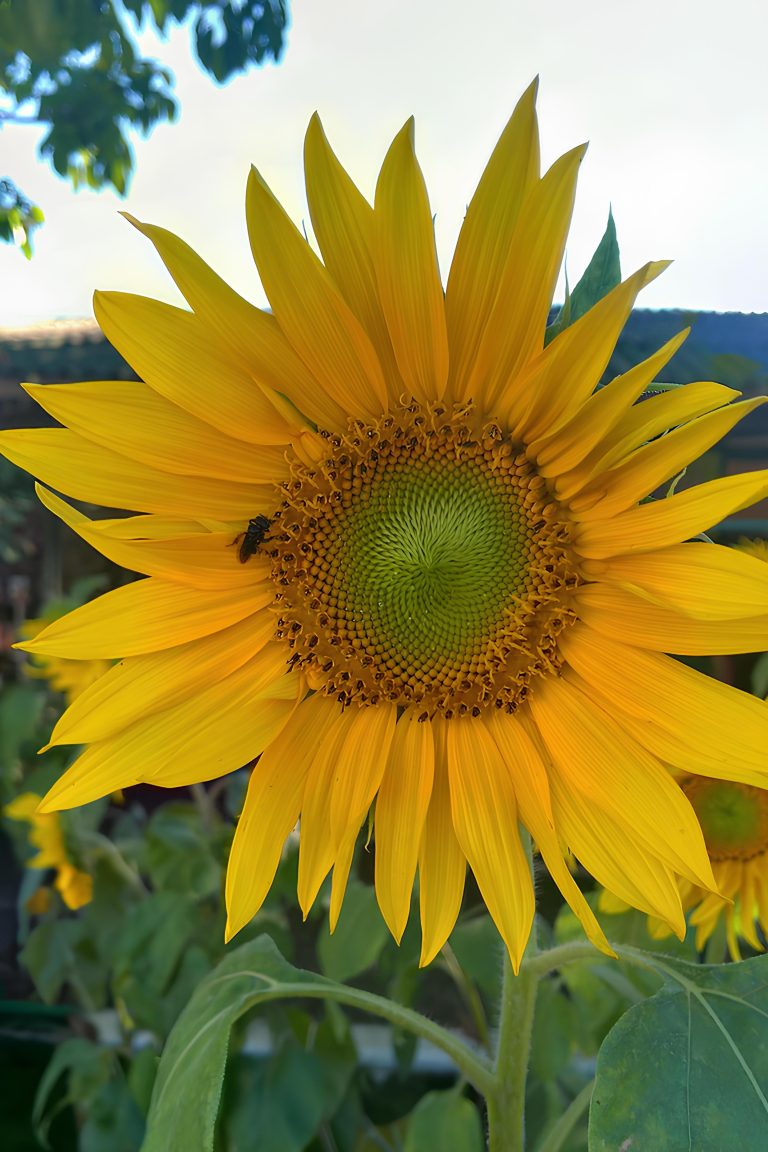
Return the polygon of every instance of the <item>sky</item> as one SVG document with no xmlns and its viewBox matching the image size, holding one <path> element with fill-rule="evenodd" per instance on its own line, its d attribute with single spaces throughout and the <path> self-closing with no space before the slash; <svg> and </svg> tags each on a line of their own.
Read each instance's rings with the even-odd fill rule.
<svg viewBox="0 0 768 1152">
<path fill-rule="evenodd" d="M 578 279 L 603 231 L 610 205 L 615 216 L 625 275 L 651 259 L 674 259 L 672 267 L 640 296 L 642 307 L 768 312 L 768 71 L 765 67 L 768 13 L 764 0 L 666 0 L 546 0 L 291 0 L 292 21 L 283 58 L 217 87 L 192 58 L 188 28 L 176 28 L 166 41 L 143 30 L 141 47 L 173 70 L 181 113 L 175 124 L 158 126 L 148 139 L 133 138 L 137 168 L 127 197 L 73 190 L 37 158 L 38 129 L 6 127 L 0 134 L 0 174 L 8 173 L 46 211 L 46 224 L 37 234 L 32 262 L 0 243 L 0 328 L 90 315 L 94 288 L 132 291 L 178 303 L 182 302 L 150 244 L 117 214 L 122 209 L 178 232 L 243 295 L 262 307 L 266 302 L 251 259 L 245 226 L 244 195 L 249 165 L 254 162 L 296 222 L 309 228 L 302 174 L 303 136 L 312 111 L 319 111 L 333 148 L 369 199 L 381 161 L 393 136 L 412 113 L 416 119 L 416 146 L 429 188 L 444 281 L 461 220 L 489 153 L 518 98 L 536 73 L 540 76 L 539 113 L 544 166 L 575 144 L 589 140 L 566 257 L 570 283 Z"/>
</svg>

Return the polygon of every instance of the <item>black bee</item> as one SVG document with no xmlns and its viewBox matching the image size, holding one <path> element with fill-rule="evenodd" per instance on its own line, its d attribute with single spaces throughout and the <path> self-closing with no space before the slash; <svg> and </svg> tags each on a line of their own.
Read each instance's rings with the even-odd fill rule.
<svg viewBox="0 0 768 1152">
<path fill-rule="evenodd" d="M 240 540 L 239 559 L 241 563 L 245 563 L 258 549 L 264 541 L 271 522 L 268 518 L 261 514 L 249 520 L 246 531 L 236 538 L 235 543 Z"/>
</svg>

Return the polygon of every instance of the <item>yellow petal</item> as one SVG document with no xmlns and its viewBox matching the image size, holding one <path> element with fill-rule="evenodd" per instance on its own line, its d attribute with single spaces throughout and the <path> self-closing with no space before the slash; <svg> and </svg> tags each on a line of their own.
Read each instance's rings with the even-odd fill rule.
<svg viewBox="0 0 768 1152">
<path fill-rule="evenodd" d="M 332 841 L 330 830 L 330 806 L 329 799 L 339 754 L 347 733 L 350 717 L 328 701 L 334 716 L 333 725 L 326 731 L 323 741 L 316 744 L 314 756 L 309 766 L 302 799 L 297 894 L 305 920 L 310 910 L 322 883 L 332 866 L 336 855 L 336 847 Z"/>
<path fill-rule="evenodd" d="M 560 266 L 574 202 L 577 172 L 585 151 L 584 145 L 561 156 L 529 194 L 522 206 L 499 281 L 498 291 L 468 376 L 456 385 L 462 398 L 473 398 L 488 412 L 507 406 L 513 398 L 509 393 L 510 383 L 533 356 L 539 354 L 543 347 L 545 327 Z"/>
<path fill-rule="evenodd" d="M 36 491 L 42 503 L 99 552 L 115 563 L 130 570 L 204 589 L 232 589 L 261 583 L 269 573 L 267 562 L 254 556 L 245 564 L 239 564 L 230 533 L 201 532 L 193 536 L 158 540 L 150 539 L 126 540 L 104 529 L 103 522 L 93 522 L 40 485 L 36 485 Z"/>
<path fill-rule="evenodd" d="M 681 940 L 685 937 L 686 926 L 676 877 L 624 824 L 614 820 L 602 810 L 597 810 L 572 793 L 560 776 L 558 769 L 553 767 L 550 772 L 550 782 L 557 825 L 577 858 L 597 881 L 627 904 L 651 915 L 659 916 Z"/>
<path fill-rule="evenodd" d="M 759 501 L 768 493 L 768 470 L 715 479 L 669 497 L 632 508 L 608 520 L 578 524 L 575 534 L 577 551 L 588 558 L 603 558 L 627 553 L 646 552 L 681 542 L 706 530 L 726 517 Z"/>
<path fill-rule="evenodd" d="M 189 246 L 167 230 L 140 222 L 126 213 L 122 214 L 153 243 L 171 275 L 210 337 L 222 347 L 224 357 L 238 363 L 264 390 L 266 398 L 285 416 L 286 410 L 279 397 L 287 395 L 299 411 L 316 419 L 304 403 L 317 392 L 316 384 L 281 332 L 275 317 L 247 302 L 222 280 Z M 255 417 L 255 413 L 248 417 L 248 426 Z M 225 430 L 236 436 L 235 428 Z"/>
<path fill-rule="evenodd" d="M 205 637 L 165 650 L 122 660 L 77 697 L 56 724 L 48 745 L 88 743 L 107 738 L 145 716 L 173 707 L 229 675 L 261 650 L 274 635 L 277 617 L 268 609 Z"/>
<path fill-rule="evenodd" d="M 447 752 L 452 818 L 458 841 L 474 875 L 486 905 L 507 947 L 514 972 L 518 972 L 532 926 L 535 904 L 530 867 L 519 837 L 516 800 L 511 776 L 485 725 L 472 718 L 451 720 L 447 730 Z"/>
<path fill-rule="evenodd" d="M 284 446 L 247 443 L 228 436 L 165 400 L 145 384 L 134 381 L 102 381 L 63 385 L 23 385 L 28 394 L 59 422 L 86 439 L 131 459 L 165 472 L 190 476 L 213 477 L 243 483 L 281 483 L 288 475 Z"/>
<path fill-rule="evenodd" d="M 231 939 L 258 911 L 272 884 L 285 841 L 298 819 L 307 772 L 318 745 L 323 742 L 336 717 L 337 710 L 333 703 L 320 695 L 314 695 L 299 705 L 291 723 L 282 730 L 264 751 L 252 771 L 243 810 L 238 822 L 228 861 L 226 885 L 227 920 L 226 939 Z"/>
<path fill-rule="evenodd" d="M 559 842 L 552 811 L 548 779 L 542 758 L 518 717 L 492 711 L 488 718 L 487 727 L 501 754 L 512 779 L 521 820 L 532 836 L 552 878 L 581 923 L 588 938 L 599 949 L 609 955 L 615 955 L 607 941 L 590 907 L 574 880 L 566 864 Z"/>
<path fill-rule="evenodd" d="M 681 655 L 711 655 L 754 652 L 762 652 L 768 649 L 768 614 L 746 617 L 735 620 L 695 620 L 679 611 L 652 603 L 621 587 L 596 583 L 583 586 L 577 590 L 572 602 L 579 617 L 592 628 L 611 639 L 622 643 L 629 639 L 634 646 Z"/>
<path fill-rule="evenodd" d="M 135 783 L 146 782 L 163 787 L 175 787 L 216 778 L 241 768 L 255 758 L 275 738 L 294 710 L 303 679 L 297 675 L 283 675 L 285 646 L 271 645 L 225 679 L 172 708 L 139 720 L 121 733 L 89 747 L 50 789 L 40 809 L 47 812 L 79 806 Z"/>
<path fill-rule="evenodd" d="M 117 588 L 83 605 L 57 620 L 20 646 L 26 651 L 76 660 L 110 659 L 133 656 L 170 648 L 222 630 L 270 604 L 274 596 L 274 587 L 271 582 L 221 591 L 203 590 L 149 578 Z"/>
<path fill-rule="evenodd" d="M 720 440 L 744 417 L 767 402 L 768 398 L 761 397 L 725 407 L 694 420 L 643 446 L 618 466 L 597 476 L 591 484 L 571 502 L 571 510 L 577 517 L 586 521 L 601 520 L 617 515 L 652 493 Z M 579 511 L 582 499 L 585 503 L 584 512 Z"/>
<path fill-rule="evenodd" d="M 620 556 L 609 558 L 602 567 L 601 579 L 609 581 L 694 618 L 705 620 L 729 620 L 768 612 L 768 569 L 765 562 L 740 550 L 706 542 L 687 542 L 637 556 Z"/>
<path fill-rule="evenodd" d="M 702 833 L 691 804 L 665 768 L 625 733 L 620 724 L 591 698 L 562 678 L 556 682 L 548 681 L 531 695 L 530 712 L 551 758 L 574 798 L 603 812 L 616 822 L 630 827 L 634 835 L 667 867 L 710 889 L 716 888 Z"/>
<path fill-rule="evenodd" d="M 581 679 L 607 703 L 610 710 L 640 744 L 664 762 L 684 770 L 764 787 L 768 786 L 768 765 L 765 754 L 768 743 L 768 705 L 755 697 L 706 676 L 662 654 L 640 650 L 614 642 L 581 623 L 564 632 L 559 639 L 562 654 Z M 636 723 L 628 724 L 624 718 L 634 718 Z"/>
<path fill-rule="evenodd" d="M 394 938 L 399 942 L 407 924 L 422 832 L 432 790 L 434 771 L 434 746 L 431 726 L 428 721 L 419 723 L 420 708 L 409 708 L 403 714 L 396 726 L 387 767 L 376 800 L 375 825 L 375 882 L 378 904 Z"/>
<path fill-rule="evenodd" d="M 396 726 L 396 706 L 383 704 L 376 707 L 362 707 L 353 712 L 347 723 L 344 744 L 338 753 L 330 797 L 329 812 L 331 837 L 334 847 L 338 848 L 351 832 L 357 834 L 377 792 L 383 776 Z"/>
<path fill-rule="evenodd" d="M 414 152 L 414 124 L 411 118 L 395 138 L 383 162 L 375 192 L 376 260 L 379 294 L 399 369 L 407 390 L 420 400 L 440 398 L 444 394 L 448 371 L 448 348 L 444 298 L 436 254 L 432 214 L 423 176 Z"/>
<path fill-rule="evenodd" d="M 374 260 L 375 226 L 373 209 L 357 188 L 331 149 L 318 116 L 314 114 L 310 120 L 305 141 L 305 161 L 307 196 L 312 224 L 325 265 L 345 300 L 366 331 L 375 348 L 384 373 L 390 404 L 397 404 L 404 390 L 379 297 Z"/>
<path fill-rule="evenodd" d="M 538 80 L 534 80 L 521 98 L 496 145 L 466 212 L 459 235 L 448 278 L 445 300 L 450 356 L 451 393 L 459 394 L 468 375 L 492 307 L 497 296 L 503 270 L 523 201 L 538 182 L 540 165 L 538 127 L 535 108 Z"/>
<path fill-rule="evenodd" d="M 354 853 L 357 836 L 356 832 L 349 832 L 338 848 L 332 874 L 331 897 L 329 909 L 329 929 L 331 934 L 335 931 L 342 906 Z"/>
<path fill-rule="evenodd" d="M 170 515 L 207 517 L 217 519 L 251 518 L 258 507 L 274 503 L 274 490 L 266 484 L 263 488 L 205 477 L 173 475 L 134 461 L 99 446 L 66 429 L 37 428 L 6 431 L 0 434 L 0 451 L 11 461 L 53 487 L 79 500 L 108 507 Z"/>
<path fill-rule="evenodd" d="M 246 305 L 247 316 L 259 319 L 256 328 L 266 327 L 270 335 L 260 361 L 252 354 L 246 358 L 228 338 L 232 317 L 218 317 L 213 323 L 204 317 L 149 298 L 124 292 L 97 292 L 94 296 L 94 314 L 104 334 L 137 373 L 158 394 L 231 437 L 254 443 L 283 443 L 304 424 L 297 414 L 282 407 L 274 387 L 279 380 L 286 395 L 300 390 L 306 374 L 277 329 L 274 317 L 264 315 L 250 305 Z"/>
<path fill-rule="evenodd" d="M 274 197 L 260 175 L 252 168 L 248 183 L 246 211 L 252 252 L 266 293 L 282 331 L 324 392 L 343 413 L 376 418 L 387 407 L 386 389 L 381 368 L 370 340 L 336 288 L 330 275 Z"/>
<path fill-rule="evenodd" d="M 558 335 L 510 388 L 505 416 L 510 426 L 527 442 L 561 429 L 583 406 L 595 390 L 606 368 L 618 338 L 639 292 L 668 266 L 668 261 L 647 264 L 612 290 L 588 311 Z"/>
<path fill-rule="evenodd" d="M 590 478 L 620 462 L 633 451 L 667 431 L 729 403 L 741 395 L 739 391 L 717 383 L 703 381 L 684 385 L 651 397 L 631 407 L 614 427 L 605 440 L 577 471 L 581 478 L 580 486 Z"/>
<path fill-rule="evenodd" d="M 419 889 L 422 938 L 420 966 L 428 965 L 445 943 L 454 927 L 461 905 L 464 887 L 466 866 L 465 857 L 459 845 L 453 825 L 446 755 L 446 729 L 448 722 L 438 718 L 431 721 L 435 748 L 433 788 L 419 850 Z"/>
<path fill-rule="evenodd" d="M 583 405 L 562 428 L 554 432 L 546 432 L 538 439 L 528 444 L 527 451 L 537 462 L 538 469 L 543 475 L 553 478 L 558 493 L 567 486 L 561 480 L 562 475 L 572 470 L 588 456 L 645 390 L 679 348 L 691 330 L 685 329 L 652 355 L 592 394 Z"/>
</svg>

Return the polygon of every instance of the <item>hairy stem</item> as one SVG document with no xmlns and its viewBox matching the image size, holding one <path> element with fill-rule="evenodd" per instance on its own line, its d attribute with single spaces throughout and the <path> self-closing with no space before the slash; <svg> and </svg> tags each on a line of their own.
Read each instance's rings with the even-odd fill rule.
<svg viewBox="0 0 768 1152">
<path fill-rule="evenodd" d="M 514 972 L 505 949 L 504 968 L 498 1037 L 494 1070 L 494 1089 L 487 1097 L 489 1133 L 489 1152 L 523 1152 L 525 1145 L 525 1093 L 531 1043 L 533 1021 L 539 975 L 529 966 L 522 965 L 518 976 Z M 535 956 L 537 948 L 535 922 L 528 943 L 527 956 Z M 532 869 L 530 838 L 524 837 L 529 863 Z"/>
</svg>

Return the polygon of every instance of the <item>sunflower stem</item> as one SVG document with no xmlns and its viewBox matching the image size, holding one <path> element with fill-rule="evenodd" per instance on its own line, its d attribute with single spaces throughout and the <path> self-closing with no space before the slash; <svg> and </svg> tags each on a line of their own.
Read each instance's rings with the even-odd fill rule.
<svg viewBox="0 0 768 1152">
<path fill-rule="evenodd" d="M 494 1089 L 487 1099 L 489 1135 L 489 1152 L 525 1152 L 525 1095 L 538 981 L 538 973 L 529 966 L 522 965 L 520 971 L 516 976 L 505 947 L 503 977 L 496 1056 L 494 1066 Z M 536 928 L 534 920 L 527 948 L 527 956 L 535 956 L 537 951 Z M 523 841 L 532 874 L 532 850 L 529 836 L 523 834 Z"/>
</svg>

